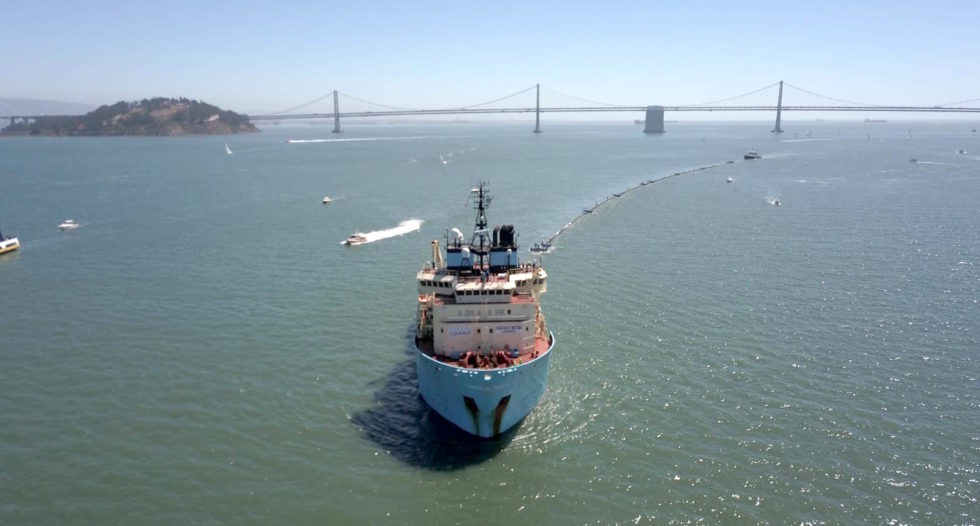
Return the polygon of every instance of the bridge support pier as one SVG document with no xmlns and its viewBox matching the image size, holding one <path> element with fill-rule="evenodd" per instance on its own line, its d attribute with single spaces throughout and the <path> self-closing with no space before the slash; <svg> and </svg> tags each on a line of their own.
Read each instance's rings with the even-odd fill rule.
<svg viewBox="0 0 980 526">
<path fill-rule="evenodd" d="M 649 106 L 646 108 L 644 133 L 664 133 L 664 106 Z"/>
<path fill-rule="evenodd" d="M 536 83 L 536 101 L 535 124 L 535 128 L 533 133 L 537 134 L 541 133 L 540 126 L 540 85 Z"/>
<path fill-rule="evenodd" d="M 331 133 L 342 133 L 340 128 L 339 107 L 339 102 L 338 91 L 334 89 L 333 93 L 334 115 L 334 128 Z"/>
<path fill-rule="evenodd" d="M 779 85 L 779 89 L 777 105 L 777 113 L 776 117 L 775 126 L 773 130 L 770 131 L 773 133 L 783 133 L 783 130 L 781 128 L 781 109 L 782 103 L 783 85 L 783 81 L 780 81 Z"/>
</svg>

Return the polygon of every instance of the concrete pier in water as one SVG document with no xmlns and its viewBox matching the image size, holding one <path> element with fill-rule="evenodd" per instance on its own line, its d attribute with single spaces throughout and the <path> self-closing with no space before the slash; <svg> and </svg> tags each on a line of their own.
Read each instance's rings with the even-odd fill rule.
<svg viewBox="0 0 980 526">
<path fill-rule="evenodd" d="M 646 109 L 644 133 L 664 133 L 664 106 L 648 106 Z"/>
</svg>

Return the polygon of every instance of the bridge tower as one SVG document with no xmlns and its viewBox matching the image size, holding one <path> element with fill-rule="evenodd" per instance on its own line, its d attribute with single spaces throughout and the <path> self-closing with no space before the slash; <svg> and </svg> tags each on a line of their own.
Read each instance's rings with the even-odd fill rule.
<svg viewBox="0 0 980 526">
<path fill-rule="evenodd" d="M 783 133 L 783 130 L 781 128 L 781 109 L 782 103 L 783 85 L 783 81 L 780 81 L 779 85 L 779 89 L 777 105 L 777 113 L 776 117 L 775 126 L 773 130 L 770 131 L 773 133 Z"/>
<path fill-rule="evenodd" d="M 533 133 L 537 134 L 541 133 L 540 126 L 540 85 L 536 83 L 536 111 L 535 128 Z"/>
<path fill-rule="evenodd" d="M 334 89 L 333 94 L 334 118 L 334 128 L 331 133 L 342 133 L 340 128 L 339 107 L 339 102 L 338 91 Z"/>
</svg>

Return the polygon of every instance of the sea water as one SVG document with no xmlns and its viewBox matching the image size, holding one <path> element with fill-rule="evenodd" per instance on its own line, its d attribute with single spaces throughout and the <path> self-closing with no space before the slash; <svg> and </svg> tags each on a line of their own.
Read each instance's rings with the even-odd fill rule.
<svg viewBox="0 0 980 526">
<path fill-rule="evenodd" d="M 826 122 L 786 122 L 784 135 L 769 134 L 769 123 L 674 123 L 664 135 L 645 135 L 631 123 L 545 124 L 539 136 L 527 124 L 350 124 L 337 136 L 326 126 L 271 126 L 252 136 L 166 138 L 24 138 L 0 140 L 0 230 L 21 239 L 22 249 L 0 259 L 0 524 L 482 524 L 847 523 L 974 524 L 980 495 L 980 363 L 980 141 L 971 122 Z M 491 182 L 490 224 L 515 224 L 523 258 L 544 263 L 551 283 L 541 305 L 557 341 L 545 397 L 521 425 L 497 441 L 477 441 L 459 433 L 428 410 L 417 395 L 411 349 L 416 270 L 431 257 L 430 243 L 455 226 L 468 233 L 475 221 L 468 190 L 481 179 Z M 558 235 L 550 252 L 538 257 L 526 251 L 598 203 L 602 205 Z M 338 244 L 354 231 L 368 233 L 372 242 L 352 248 Z M 56 226 L 69 217 L 82 227 L 61 233 Z M 753 148 L 763 159 L 741 160 Z"/>
</svg>

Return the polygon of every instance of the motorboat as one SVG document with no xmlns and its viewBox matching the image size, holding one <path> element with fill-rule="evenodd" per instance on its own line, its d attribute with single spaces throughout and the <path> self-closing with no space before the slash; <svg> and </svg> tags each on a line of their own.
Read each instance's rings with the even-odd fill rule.
<svg viewBox="0 0 980 526">
<path fill-rule="evenodd" d="M 322 204 L 328 204 L 332 202 L 333 200 L 328 196 L 324 196 L 322 200 Z"/>
<path fill-rule="evenodd" d="M 758 152 L 754 150 L 751 150 L 745 154 L 744 157 L 745 160 L 754 160 L 761 159 L 762 157 Z"/>
<path fill-rule="evenodd" d="M 367 238 L 363 234 L 359 233 L 356 233 L 349 236 L 342 244 L 349 246 L 354 246 L 366 243 L 368 242 Z"/>
<path fill-rule="evenodd" d="M 227 142 L 225 142 L 225 150 L 227 155 L 232 155 L 233 153 L 233 152 L 230 148 Z"/>
<path fill-rule="evenodd" d="M 61 230 L 70 230 L 78 228 L 80 225 L 72 219 L 67 219 L 57 226 Z"/>
<path fill-rule="evenodd" d="M 17 250 L 20 246 L 19 241 L 17 237 L 5 237 L 0 231 L 0 254 L 11 252 Z"/>
<path fill-rule="evenodd" d="M 728 177 L 727 179 L 727 183 L 731 183 L 733 182 L 733 178 L 732 177 Z"/>
</svg>

